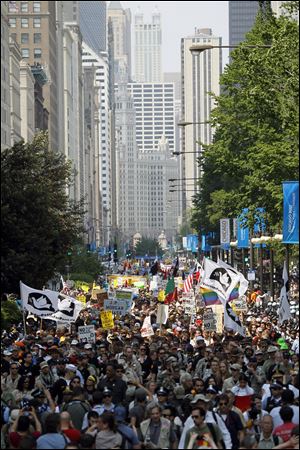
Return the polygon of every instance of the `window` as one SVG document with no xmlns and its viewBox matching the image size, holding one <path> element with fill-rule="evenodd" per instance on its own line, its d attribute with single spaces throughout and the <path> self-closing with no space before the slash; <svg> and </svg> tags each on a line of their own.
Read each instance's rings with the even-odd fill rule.
<svg viewBox="0 0 300 450">
<path fill-rule="evenodd" d="M 29 50 L 28 48 L 24 48 L 22 49 L 21 50 L 22 54 L 22 58 L 29 58 Z"/>
<path fill-rule="evenodd" d="M 15 28 L 16 26 L 16 18 L 9 18 L 9 25 L 11 28 Z"/>
<path fill-rule="evenodd" d="M 34 43 L 40 43 L 41 41 L 41 33 L 34 33 Z"/>
<path fill-rule="evenodd" d="M 28 28 L 29 24 L 28 19 L 26 18 L 21 18 L 21 27 L 24 28 Z"/>
<path fill-rule="evenodd" d="M 41 19 L 39 18 L 33 18 L 33 27 L 36 28 L 40 28 L 41 26 Z"/>
<path fill-rule="evenodd" d="M 34 51 L 34 58 L 41 58 L 42 52 L 40 48 L 35 48 Z"/>
<path fill-rule="evenodd" d="M 22 33 L 21 36 L 21 43 L 24 44 L 28 44 L 29 40 L 29 34 L 27 33 Z"/>
<path fill-rule="evenodd" d="M 28 2 L 21 2 L 21 12 L 28 12 Z"/>
<path fill-rule="evenodd" d="M 16 42 L 17 42 L 17 34 L 15 33 L 11 33 L 10 35 L 12 39 Z"/>
<path fill-rule="evenodd" d="M 41 2 L 33 2 L 33 12 L 40 12 L 41 10 Z"/>
</svg>

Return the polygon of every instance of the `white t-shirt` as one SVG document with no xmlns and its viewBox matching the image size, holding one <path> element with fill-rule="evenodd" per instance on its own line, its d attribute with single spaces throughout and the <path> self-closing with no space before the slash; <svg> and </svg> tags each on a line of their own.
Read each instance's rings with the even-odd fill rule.
<svg viewBox="0 0 300 450">
<path fill-rule="evenodd" d="M 281 408 L 282 407 L 276 407 L 271 410 L 270 415 L 272 416 L 274 425 L 274 428 L 283 424 L 283 422 L 280 416 L 279 412 Z M 299 425 L 299 407 L 298 407 L 294 405 L 287 405 L 289 406 L 293 409 L 294 413 L 292 420 L 292 423 L 296 424 L 294 425 Z"/>
</svg>

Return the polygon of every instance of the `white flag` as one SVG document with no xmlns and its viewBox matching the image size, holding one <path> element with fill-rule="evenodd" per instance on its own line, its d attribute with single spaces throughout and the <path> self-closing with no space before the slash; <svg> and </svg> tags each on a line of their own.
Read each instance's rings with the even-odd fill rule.
<svg viewBox="0 0 300 450">
<path fill-rule="evenodd" d="M 150 316 L 147 316 L 144 320 L 143 325 L 141 329 L 141 336 L 144 337 L 148 337 L 154 335 L 154 332 L 151 324 L 151 320 Z"/>
<path fill-rule="evenodd" d="M 225 327 L 232 330 L 237 333 L 238 333 L 243 336 L 246 336 L 245 328 L 243 326 L 239 318 L 232 309 L 231 304 L 228 302 L 224 302 L 224 300 L 222 300 L 224 307 L 224 327 Z"/>
<path fill-rule="evenodd" d="M 286 263 L 284 260 L 283 275 L 282 274 L 283 281 L 283 285 L 281 289 L 280 296 L 280 303 L 278 312 L 279 316 L 279 324 L 282 324 L 285 320 L 289 320 L 291 317 L 290 306 L 288 300 L 288 294 L 289 296 L 288 287 L 288 277 L 286 265 Z"/>
<path fill-rule="evenodd" d="M 33 314 L 41 317 L 48 316 L 56 312 L 58 308 L 58 301 L 59 293 L 55 291 L 47 290 L 39 290 L 29 287 L 20 281 L 20 291 L 21 297 L 23 304 L 23 308 Z"/>
<path fill-rule="evenodd" d="M 229 298 L 232 291 L 239 282 L 239 276 L 235 273 L 204 257 L 204 271 L 203 276 L 200 282 L 200 286 L 216 292 L 221 300 L 228 301 Z"/>
<path fill-rule="evenodd" d="M 236 274 L 239 278 L 239 296 L 241 296 L 245 294 L 248 289 L 249 283 L 241 272 L 238 271 L 228 264 L 223 261 L 219 258 L 218 259 L 217 264 L 218 264 L 222 267 L 226 268 L 227 270 L 232 272 Z"/>
<path fill-rule="evenodd" d="M 74 323 L 77 319 L 80 312 L 84 307 L 83 303 L 71 297 L 59 293 L 58 311 L 50 316 L 44 317 L 44 319 L 59 321 L 66 323 Z"/>
<path fill-rule="evenodd" d="M 159 304 L 158 305 L 157 316 L 156 323 L 161 324 L 166 324 L 167 320 L 168 320 L 169 310 L 169 305 Z"/>
</svg>

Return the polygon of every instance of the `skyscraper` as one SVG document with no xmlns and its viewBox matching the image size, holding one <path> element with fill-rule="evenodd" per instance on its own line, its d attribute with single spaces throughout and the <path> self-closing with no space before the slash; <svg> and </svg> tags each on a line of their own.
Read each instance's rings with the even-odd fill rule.
<svg viewBox="0 0 300 450">
<path fill-rule="evenodd" d="M 9 34 L 8 11 L 8 1 L 2 1 L 1 4 L 1 150 L 10 147 L 11 141 L 11 133 L 10 110 L 10 86 L 9 53 Z"/>
<path fill-rule="evenodd" d="M 257 13 L 259 9 L 259 1 L 229 1 L 229 45 L 237 45 L 245 39 L 245 35 L 252 27 L 254 23 Z"/>
<path fill-rule="evenodd" d="M 131 14 L 130 9 L 124 10 L 120 2 L 118 1 L 111 1 L 108 8 L 108 20 L 111 21 L 113 35 L 114 49 L 114 60 L 115 74 L 114 78 L 116 83 L 125 77 L 129 82 L 131 79 Z"/>
<path fill-rule="evenodd" d="M 107 23 L 106 1 L 79 1 L 79 19 L 80 29 L 83 37 L 83 41 L 98 55 L 102 52 L 107 50 Z"/>
<path fill-rule="evenodd" d="M 161 27 L 160 14 L 156 9 L 152 16 L 152 23 L 145 25 L 143 15 L 140 11 L 135 15 L 135 81 L 142 83 L 145 82 L 159 83 L 163 81 L 161 47 L 162 42 L 161 35 Z"/>
<path fill-rule="evenodd" d="M 192 198 L 199 188 L 197 180 L 201 175 L 200 169 L 197 161 L 201 147 L 200 143 L 209 144 L 212 142 L 213 132 L 210 125 L 203 123 L 209 121 L 211 112 L 214 105 L 214 101 L 209 92 L 219 95 L 220 91 L 219 81 L 222 70 L 222 55 L 220 47 L 208 50 L 196 55 L 191 53 L 190 49 L 191 45 L 197 43 L 207 45 L 219 46 L 222 45 L 222 38 L 212 35 L 212 29 L 200 29 L 196 31 L 194 36 L 181 39 L 181 62 L 182 92 L 182 117 L 185 122 L 192 122 L 193 124 L 185 126 L 182 130 L 181 151 L 188 152 L 182 159 L 182 178 L 190 178 L 182 184 L 184 188 L 182 202 L 183 212 L 188 208 L 192 206 Z"/>
</svg>

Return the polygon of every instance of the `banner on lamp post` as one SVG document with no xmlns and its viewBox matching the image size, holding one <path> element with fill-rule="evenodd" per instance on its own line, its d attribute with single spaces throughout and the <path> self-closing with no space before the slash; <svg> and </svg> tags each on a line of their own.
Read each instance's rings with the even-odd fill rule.
<svg viewBox="0 0 300 450">
<path fill-rule="evenodd" d="M 235 217 L 233 220 L 233 238 L 236 239 L 237 239 L 238 222 L 238 221 L 237 217 L 236 219 Z"/>
<path fill-rule="evenodd" d="M 220 219 L 220 243 L 222 248 L 226 250 L 228 250 L 230 247 L 230 219 L 228 218 L 224 218 L 226 219 Z"/>
<path fill-rule="evenodd" d="M 244 218 L 240 215 L 237 221 L 237 237 L 238 243 L 237 247 L 240 248 L 248 248 L 249 246 L 249 229 L 250 228 L 242 226 L 244 225 Z M 248 212 L 248 208 L 244 208 L 243 210 L 243 214 L 245 214 Z"/>
<path fill-rule="evenodd" d="M 299 181 L 287 181 L 283 183 L 283 238 L 282 242 L 288 244 L 299 244 Z"/>
</svg>

